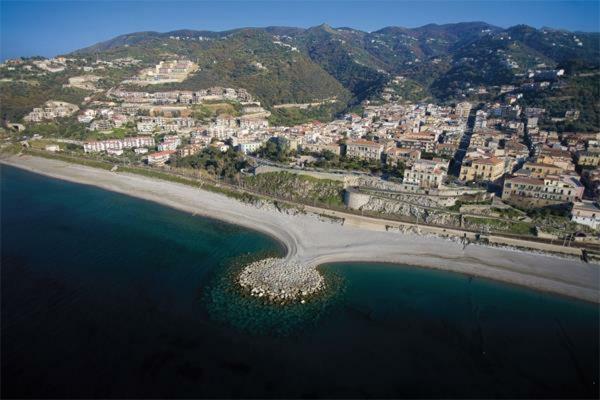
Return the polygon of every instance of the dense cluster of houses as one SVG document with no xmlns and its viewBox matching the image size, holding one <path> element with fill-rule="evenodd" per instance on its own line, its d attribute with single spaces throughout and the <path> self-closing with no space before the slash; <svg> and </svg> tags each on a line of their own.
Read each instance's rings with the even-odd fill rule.
<svg viewBox="0 0 600 400">
<path fill-rule="evenodd" d="M 504 100 L 480 105 L 475 112 L 469 102 L 444 105 L 389 101 L 376 105 L 365 101 L 363 114 L 349 114 L 328 123 L 315 121 L 295 126 L 269 126 L 270 113 L 244 88 L 213 87 L 201 90 L 135 91 L 119 88 L 107 90 L 103 100 L 86 100 L 84 110 L 66 102 L 50 101 L 25 116 L 24 121 L 32 123 L 73 116 L 91 131 L 106 132 L 125 126 L 132 137 L 84 143 L 85 152 L 105 152 L 118 156 L 129 148 L 152 165 L 164 165 L 175 155 L 182 157 L 194 155 L 211 146 L 222 151 L 234 148 L 245 154 L 253 154 L 269 141 L 281 143 L 302 155 L 296 162 L 301 165 L 311 158 L 322 157 L 325 152 L 403 169 L 402 189 L 414 193 L 427 193 L 461 185 L 465 188 L 485 184 L 506 203 L 523 208 L 536 208 L 550 205 L 573 204 L 573 221 L 593 226 L 600 224 L 600 214 L 595 203 L 584 202 L 584 198 L 597 198 L 600 193 L 600 133 L 560 133 L 545 129 L 542 121 L 579 119 L 580 110 L 568 109 L 563 116 L 549 115 L 544 108 L 519 106 L 523 91 L 543 89 L 543 85 L 560 85 L 564 70 L 530 70 L 523 85 L 504 85 L 499 88 Z M 152 68 L 143 70 L 137 79 L 156 83 L 184 79 L 198 67 L 188 59 L 164 60 Z M 209 120 L 197 117 L 198 105 L 225 101 L 238 102 L 238 115 L 221 114 Z M 122 65 L 136 65 L 140 60 L 125 58 L 105 62 L 98 60 L 81 67 L 85 72 Z M 95 90 L 100 76 L 85 74 L 70 78 L 67 86 Z M 40 69 L 65 67 L 70 60 L 58 58 L 35 64 Z M 401 76 L 393 81 L 401 84 Z"/>
<path fill-rule="evenodd" d="M 155 104 L 180 104 L 184 105 L 197 104 L 208 101 L 233 100 L 243 102 L 253 102 L 253 97 L 244 89 L 239 89 L 219 87 L 213 87 L 195 91 L 174 91 L 156 92 L 130 91 L 118 89 L 110 93 L 112 97 L 126 103 L 131 103 L 138 104 L 142 103 Z"/>
</svg>

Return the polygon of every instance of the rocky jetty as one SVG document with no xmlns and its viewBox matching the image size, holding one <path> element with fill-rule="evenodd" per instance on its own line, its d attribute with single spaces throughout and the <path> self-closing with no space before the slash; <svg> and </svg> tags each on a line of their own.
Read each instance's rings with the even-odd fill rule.
<svg viewBox="0 0 600 400">
<path fill-rule="evenodd" d="M 325 285 L 324 278 L 314 266 L 304 265 L 277 258 L 269 258 L 254 262 L 245 267 L 241 272 L 238 279 L 239 284 L 253 296 L 258 297 L 263 297 L 274 302 L 293 302 L 298 301 L 304 303 L 306 298 L 324 289 Z"/>
</svg>

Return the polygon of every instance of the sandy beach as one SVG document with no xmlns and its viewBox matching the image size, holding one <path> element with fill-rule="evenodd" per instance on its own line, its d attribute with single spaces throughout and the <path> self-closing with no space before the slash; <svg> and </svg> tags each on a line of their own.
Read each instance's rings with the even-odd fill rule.
<svg viewBox="0 0 600 400">
<path fill-rule="evenodd" d="M 14 156 L 0 161 L 6 164 L 51 177 L 88 185 L 152 201 L 193 214 L 213 218 L 259 231 L 271 236 L 282 242 L 287 248 L 286 260 L 292 263 L 305 265 L 314 268 L 321 264 L 334 262 L 353 261 L 385 262 L 420 266 L 458 272 L 487 278 L 593 302 L 600 302 L 600 266 L 586 263 L 573 258 L 566 258 L 501 248 L 475 245 L 464 246 L 460 243 L 442 238 L 382 230 L 380 226 L 358 218 L 343 225 L 322 220 L 314 214 L 291 215 L 276 211 L 269 207 L 258 207 L 240 202 L 228 197 L 181 184 L 148 178 L 133 174 L 116 173 L 55 160 L 26 156 L 18 157 Z"/>
</svg>

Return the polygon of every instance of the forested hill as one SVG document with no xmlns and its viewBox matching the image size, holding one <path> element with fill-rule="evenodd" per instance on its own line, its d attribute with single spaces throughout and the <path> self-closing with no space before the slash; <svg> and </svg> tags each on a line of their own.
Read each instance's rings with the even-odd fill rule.
<svg viewBox="0 0 600 400">
<path fill-rule="evenodd" d="M 333 114 L 351 108 L 366 99 L 377 100 L 387 96 L 403 100 L 419 101 L 490 100 L 500 95 L 502 85 L 511 85 L 518 89 L 527 82 L 533 72 L 564 69 L 566 73 L 560 84 L 534 96 L 528 94 L 528 101 L 553 105 L 554 99 L 567 99 L 569 104 L 560 107 L 583 109 L 589 122 L 598 117 L 598 90 L 588 85 L 593 82 L 600 67 L 600 34 L 531 27 L 522 25 L 505 29 L 482 22 L 466 22 L 446 25 L 431 24 L 416 28 L 386 27 L 370 33 L 346 27 L 334 28 L 325 24 L 306 29 L 289 27 L 244 28 L 221 32 L 182 30 L 163 33 L 155 32 L 140 32 L 123 35 L 71 53 L 72 57 L 109 60 L 131 56 L 142 61 L 138 68 L 151 66 L 164 59 L 186 57 L 199 64 L 199 70 L 183 82 L 175 84 L 153 85 L 145 90 L 199 89 L 213 86 L 244 87 L 268 108 L 281 103 L 311 103 L 326 100 L 327 109 L 319 115 Z M 31 89 L 23 84 L 23 77 L 10 77 L 14 83 L 3 83 L 5 105 L 10 103 L 12 92 L 16 94 L 20 108 L 12 114 L 20 117 L 29 104 L 24 97 Z M 106 81 L 108 85 L 135 73 L 132 69 L 120 73 L 113 71 Z M 48 77 L 45 93 L 59 93 Z M 62 85 L 70 75 L 68 71 L 56 75 Z"/>
<path fill-rule="evenodd" d="M 443 98 L 450 97 L 473 85 L 490 85 L 509 84 L 529 70 L 565 67 L 571 72 L 599 67 L 600 61 L 600 35 L 596 33 L 570 32 L 548 28 L 537 29 L 523 25 L 505 29 L 482 22 L 466 22 L 442 25 L 431 24 L 416 28 L 388 27 L 372 32 L 366 32 L 350 28 L 334 28 L 325 24 L 307 29 L 287 27 L 246 28 L 220 32 L 181 30 L 163 33 L 143 32 L 123 35 L 78 51 L 74 54 L 100 54 L 116 57 L 130 55 L 154 62 L 170 53 L 191 57 L 200 62 L 202 70 L 192 84 L 198 85 L 238 83 L 254 90 L 268 102 L 304 101 L 334 96 L 359 101 L 372 96 L 382 89 L 392 76 L 401 75 L 414 81 L 435 96 Z M 261 63 L 268 70 L 256 71 L 255 62 Z"/>
</svg>

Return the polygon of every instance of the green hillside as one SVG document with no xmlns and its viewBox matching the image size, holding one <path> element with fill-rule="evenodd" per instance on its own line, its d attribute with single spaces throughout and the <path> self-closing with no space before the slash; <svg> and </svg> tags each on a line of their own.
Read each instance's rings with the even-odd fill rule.
<svg viewBox="0 0 600 400">
<path fill-rule="evenodd" d="M 480 22 L 441 25 L 431 24 L 416 28 L 388 27 L 372 32 L 365 32 L 349 28 L 333 28 L 325 24 L 308 29 L 288 27 L 246 28 L 220 32 L 181 30 L 163 33 L 155 32 L 140 32 L 120 36 L 75 52 L 68 56 L 90 63 L 97 59 L 108 60 L 130 57 L 143 61 L 135 67 L 105 70 L 99 85 L 103 88 L 113 87 L 142 68 L 156 64 L 160 60 L 176 57 L 186 57 L 199 64 L 200 70 L 181 83 L 150 86 L 143 90 L 158 91 L 181 89 L 191 90 L 219 86 L 245 88 L 274 113 L 277 120 L 300 121 L 312 118 L 327 119 L 367 99 L 378 99 L 396 76 L 403 76 L 408 84 L 393 89 L 404 99 L 417 100 L 425 97 L 439 101 L 450 101 L 472 95 L 473 89 L 482 86 L 491 87 L 509 84 L 521 85 L 530 71 L 538 69 L 563 68 L 568 72 L 563 80 L 565 96 L 573 100 L 572 105 L 583 104 L 582 120 L 591 121 L 598 119 L 597 92 L 583 87 L 593 82 L 576 78 L 580 73 L 593 74 L 600 69 L 600 34 L 534 28 L 522 25 L 504 29 Z M 75 65 L 58 74 L 41 74 L 37 71 L 10 71 L 5 68 L 0 70 L 0 85 L 3 117 L 18 120 L 31 109 L 50 99 L 79 102 L 87 93 L 62 87 L 69 77 L 83 74 Z M 276 104 L 316 102 L 327 99 L 337 99 L 333 105 L 308 112 L 276 112 L 271 106 Z M 540 99 L 553 98 L 555 93 L 538 93 Z"/>
</svg>

